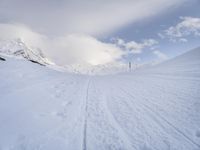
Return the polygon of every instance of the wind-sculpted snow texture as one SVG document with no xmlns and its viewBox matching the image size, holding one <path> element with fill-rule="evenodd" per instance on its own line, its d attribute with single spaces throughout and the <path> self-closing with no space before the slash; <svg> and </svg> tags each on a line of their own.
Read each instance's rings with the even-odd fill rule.
<svg viewBox="0 0 200 150">
<path fill-rule="evenodd" d="M 115 75 L 97 76 L 87 76 L 70 74 L 58 72 L 25 60 L 17 60 L 10 58 L 0 62 L 0 150 L 101 150 L 200 150 L 200 144 L 200 49 L 196 49 L 174 59 L 149 69 L 139 70 L 135 72 Z"/>
</svg>

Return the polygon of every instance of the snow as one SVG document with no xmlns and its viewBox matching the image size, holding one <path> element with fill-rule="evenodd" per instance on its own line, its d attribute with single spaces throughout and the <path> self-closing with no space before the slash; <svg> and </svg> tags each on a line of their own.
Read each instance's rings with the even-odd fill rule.
<svg viewBox="0 0 200 150">
<path fill-rule="evenodd" d="M 51 65 L 55 64 L 53 63 L 48 59 L 44 56 L 43 51 L 38 48 L 31 48 L 26 45 L 19 37 L 18 39 L 8 40 L 0 40 L 0 53 L 3 53 L 5 56 L 5 54 L 9 56 L 14 56 L 16 58 L 24 58 L 31 61 L 38 62 L 39 64 L 46 65 Z"/>
<path fill-rule="evenodd" d="M 73 74 L 57 71 L 47 67 L 38 65 L 23 59 L 22 60 L 3 56 L 7 61 L 0 61 L 0 150 L 62 150 L 66 149 L 73 150 L 155 150 L 200 150 L 200 58 L 200 48 L 189 51 L 189 52 L 183 55 L 150 68 L 139 69 L 131 73 L 127 73 L 113 74 L 101 76 L 97 75 L 90 76 L 86 75 Z"/>
<path fill-rule="evenodd" d="M 25 59 L 42 65 L 47 66 L 55 70 L 62 71 L 70 73 L 88 75 L 97 75 L 114 74 L 127 71 L 127 65 L 121 62 L 113 62 L 102 65 L 92 65 L 88 63 L 76 64 L 70 64 L 59 66 L 61 65 L 56 65 L 52 60 L 50 61 L 45 55 L 41 49 L 33 47 L 30 47 L 19 38 L 18 39 L 6 40 L 0 40 L 0 55 L 17 58 L 18 59 Z M 137 68 L 136 64 L 134 65 L 133 63 L 132 67 L 133 69 Z"/>
<path fill-rule="evenodd" d="M 113 63 L 108 63 L 103 65 L 99 65 L 83 64 L 78 64 L 68 65 L 64 67 L 65 70 L 71 73 L 87 75 L 101 75 L 114 74 L 119 73 L 126 72 L 128 71 L 127 66 L 126 64 L 119 62 L 111 62 Z M 134 67 L 133 68 L 134 70 Z"/>
</svg>

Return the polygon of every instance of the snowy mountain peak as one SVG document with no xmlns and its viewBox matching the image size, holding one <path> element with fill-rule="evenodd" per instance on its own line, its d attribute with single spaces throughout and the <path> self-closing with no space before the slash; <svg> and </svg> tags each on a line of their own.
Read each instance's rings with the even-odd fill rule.
<svg viewBox="0 0 200 150">
<path fill-rule="evenodd" d="M 54 64 L 48 60 L 43 53 L 39 48 L 31 48 L 26 45 L 20 38 L 16 38 L 18 39 L 8 40 L 1 40 L 0 43 L 0 53 L 1 53 L 13 56 L 20 58 L 24 58 L 35 63 L 37 63 L 43 65 Z"/>
</svg>

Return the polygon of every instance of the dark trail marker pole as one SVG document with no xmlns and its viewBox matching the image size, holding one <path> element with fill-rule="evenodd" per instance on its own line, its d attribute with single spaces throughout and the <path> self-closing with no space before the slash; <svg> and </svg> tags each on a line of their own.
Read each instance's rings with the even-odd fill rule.
<svg viewBox="0 0 200 150">
<path fill-rule="evenodd" d="M 129 72 L 131 72 L 131 62 L 129 62 Z"/>
</svg>

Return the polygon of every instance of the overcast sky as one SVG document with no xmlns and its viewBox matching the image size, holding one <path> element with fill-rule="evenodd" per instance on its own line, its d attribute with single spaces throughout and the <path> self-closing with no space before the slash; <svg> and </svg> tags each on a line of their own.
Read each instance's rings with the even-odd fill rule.
<svg viewBox="0 0 200 150">
<path fill-rule="evenodd" d="M 179 54 L 194 47 L 200 46 L 199 42 L 200 38 L 200 0 L 0 0 L 0 39 L 8 39 L 21 38 L 28 46 L 41 48 L 47 56 L 53 59 L 56 63 L 64 65 L 69 64 L 88 63 L 93 65 L 109 63 L 119 61 L 125 62 L 129 60 L 140 63 L 155 60 L 164 60 L 168 58 Z"/>
</svg>

